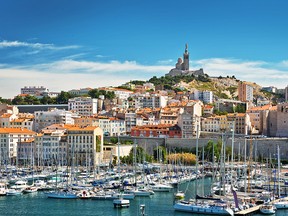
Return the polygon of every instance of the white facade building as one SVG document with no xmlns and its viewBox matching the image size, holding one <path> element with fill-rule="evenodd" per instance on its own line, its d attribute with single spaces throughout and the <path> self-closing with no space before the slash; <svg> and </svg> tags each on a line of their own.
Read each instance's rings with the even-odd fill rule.
<svg viewBox="0 0 288 216">
<path fill-rule="evenodd" d="M 1 161 L 0 159 L 0 164 L 1 166 L 3 162 L 7 164 L 16 164 L 17 152 L 18 143 L 20 146 L 22 142 L 27 142 L 33 139 L 35 132 L 31 131 L 27 129 L 19 128 L 0 128 L 0 153 Z"/>
<path fill-rule="evenodd" d="M 74 117 L 77 117 L 77 115 L 69 111 L 54 109 L 53 109 L 49 111 L 38 111 L 34 112 L 34 131 L 38 132 L 44 128 L 53 124 L 69 124 L 73 125 L 74 123 Z"/>
<path fill-rule="evenodd" d="M 95 114 L 97 114 L 97 99 L 96 99 L 89 97 L 75 97 L 77 98 L 72 98 L 68 100 L 68 110 L 77 112 L 79 115 L 84 116 L 91 116 Z"/>
<path fill-rule="evenodd" d="M 196 100 L 200 100 L 204 102 L 205 103 L 213 103 L 213 92 L 211 91 L 201 91 L 195 90 L 193 94 L 191 95 L 191 99 Z"/>
<path fill-rule="evenodd" d="M 112 117 L 102 117 L 97 119 L 96 118 L 95 124 L 96 122 L 96 126 L 100 127 L 103 131 L 103 134 L 106 135 L 112 136 L 125 135 L 126 133 L 125 121 L 124 120 Z"/>
<path fill-rule="evenodd" d="M 151 109 L 158 108 L 162 108 L 166 106 L 167 106 L 167 102 L 168 100 L 166 96 L 156 95 L 156 94 L 154 95 L 145 95 L 137 96 L 135 99 L 135 108 L 153 108 Z"/>
<path fill-rule="evenodd" d="M 26 86 L 22 88 L 21 89 L 21 94 L 35 95 L 40 95 L 44 93 L 45 92 L 49 92 L 49 90 L 43 86 Z"/>
</svg>

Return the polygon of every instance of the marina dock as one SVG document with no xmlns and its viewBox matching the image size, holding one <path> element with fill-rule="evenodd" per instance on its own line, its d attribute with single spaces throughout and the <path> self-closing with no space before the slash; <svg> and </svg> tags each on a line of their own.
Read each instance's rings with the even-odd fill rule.
<svg viewBox="0 0 288 216">
<path fill-rule="evenodd" d="M 235 215 L 244 216 L 253 215 L 253 214 L 258 212 L 260 207 L 262 206 L 262 204 L 255 206 L 238 212 L 235 212 L 234 216 Z M 272 201 L 269 203 L 273 203 L 272 204 L 280 200 L 281 199 L 277 199 Z"/>
<path fill-rule="evenodd" d="M 260 205 L 259 205 L 246 209 L 235 213 L 234 215 L 240 215 L 238 216 L 243 215 L 251 215 L 257 212 L 258 210 L 259 212 L 259 209 L 262 204 Z"/>
</svg>

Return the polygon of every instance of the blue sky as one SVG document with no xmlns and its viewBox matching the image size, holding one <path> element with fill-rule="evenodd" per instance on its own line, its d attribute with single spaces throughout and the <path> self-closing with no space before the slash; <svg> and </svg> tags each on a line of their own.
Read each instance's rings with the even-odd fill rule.
<svg viewBox="0 0 288 216">
<path fill-rule="evenodd" d="M 45 86 L 51 91 L 69 90 L 75 88 L 113 86 L 120 85 L 130 80 L 147 80 L 153 76 L 161 77 L 174 67 L 178 57 L 182 56 L 186 43 L 188 43 L 190 55 L 190 69 L 195 69 L 203 68 L 205 73 L 211 76 L 228 76 L 235 75 L 237 79 L 255 82 L 263 86 L 275 86 L 282 89 L 288 85 L 288 59 L 287 55 L 288 45 L 287 41 L 288 35 L 288 0 L 243 0 L 239 1 L 223 0 L 185 0 L 181 1 L 153 0 L 112 0 L 108 1 L 88 0 L 8 0 L 0 0 L 0 96 L 6 98 L 12 97 L 20 93 L 20 88 L 24 86 Z"/>
</svg>

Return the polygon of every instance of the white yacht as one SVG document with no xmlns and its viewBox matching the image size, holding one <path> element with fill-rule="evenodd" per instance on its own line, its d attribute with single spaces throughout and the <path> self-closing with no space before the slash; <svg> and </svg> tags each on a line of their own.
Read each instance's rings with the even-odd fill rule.
<svg viewBox="0 0 288 216">
<path fill-rule="evenodd" d="M 0 182 L 0 196 L 5 196 L 8 190 L 7 185 L 6 183 Z"/>
<path fill-rule="evenodd" d="M 113 204 L 115 208 L 129 207 L 130 205 L 130 201 L 122 198 L 117 199 L 113 200 Z"/>
<path fill-rule="evenodd" d="M 23 193 L 34 193 L 38 191 L 38 187 L 32 185 L 27 187 L 23 190 Z"/>
<path fill-rule="evenodd" d="M 288 200 L 286 199 L 280 199 L 280 200 L 273 203 L 277 210 L 278 209 L 287 209 L 288 207 Z"/>
<path fill-rule="evenodd" d="M 214 203 L 202 203 L 183 201 L 181 201 L 175 204 L 174 203 L 174 208 L 176 211 L 180 211 L 194 213 L 203 214 L 207 214 L 224 215 L 233 216 L 234 214 L 233 210 L 230 208 L 225 204 L 213 202 Z"/>
<path fill-rule="evenodd" d="M 171 188 L 172 189 L 174 188 L 170 185 L 166 184 L 157 184 L 152 186 L 152 190 L 155 192 L 170 192 Z"/>
<path fill-rule="evenodd" d="M 19 188 L 17 189 L 9 189 L 6 194 L 8 196 L 12 196 L 21 195 L 23 191 L 24 190 Z"/>
<path fill-rule="evenodd" d="M 11 186 L 11 189 L 25 189 L 27 186 L 28 188 L 27 181 L 19 180 L 18 181 L 17 180 L 13 186 Z"/>
</svg>

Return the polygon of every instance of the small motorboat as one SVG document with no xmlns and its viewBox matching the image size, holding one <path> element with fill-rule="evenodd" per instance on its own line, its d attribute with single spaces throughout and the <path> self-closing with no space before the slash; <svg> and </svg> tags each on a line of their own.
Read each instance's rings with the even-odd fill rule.
<svg viewBox="0 0 288 216">
<path fill-rule="evenodd" d="M 269 203 L 264 203 L 259 209 L 262 214 L 266 214 L 267 215 L 271 214 L 275 214 L 276 210 L 276 209 L 274 205 Z"/>
</svg>

